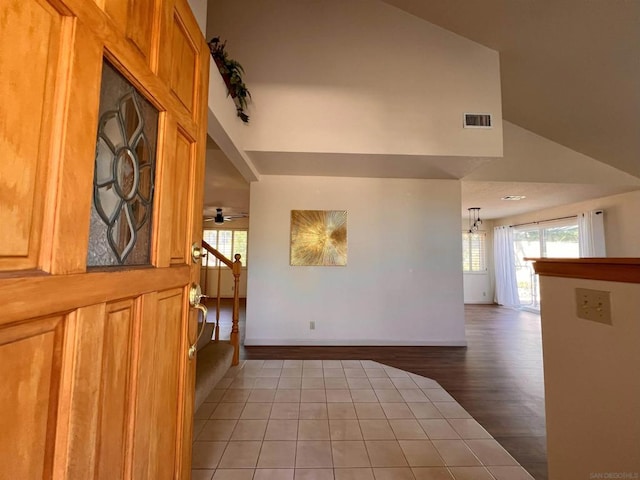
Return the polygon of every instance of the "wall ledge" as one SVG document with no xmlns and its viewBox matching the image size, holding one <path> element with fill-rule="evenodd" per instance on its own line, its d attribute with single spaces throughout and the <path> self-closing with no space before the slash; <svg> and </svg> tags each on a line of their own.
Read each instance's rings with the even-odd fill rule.
<svg viewBox="0 0 640 480">
<path fill-rule="evenodd" d="M 547 276 L 596 280 L 630 283 L 640 283 L 640 258 L 530 258 L 525 258 L 532 261 L 536 273 L 543 276 Z"/>
</svg>

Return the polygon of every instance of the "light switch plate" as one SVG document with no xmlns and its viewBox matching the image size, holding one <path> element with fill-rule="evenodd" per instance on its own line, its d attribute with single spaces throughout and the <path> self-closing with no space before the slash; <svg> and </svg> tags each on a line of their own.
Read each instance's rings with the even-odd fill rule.
<svg viewBox="0 0 640 480">
<path fill-rule="evenodd" d="M 612 325 L 610 292 L 590 289 L 576 288 L 576 317 L 609 325 Z"/>
</svg>

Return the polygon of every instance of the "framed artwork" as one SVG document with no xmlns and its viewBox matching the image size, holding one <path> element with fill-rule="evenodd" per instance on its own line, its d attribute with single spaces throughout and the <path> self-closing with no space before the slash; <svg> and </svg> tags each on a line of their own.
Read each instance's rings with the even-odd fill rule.
<svg viewBox="0 0 640 480">
<path fill-rule="evenodd" d="M 291 229 L 290 262 L 292 266 L 345 266 L 347 262 L 347 211 L 325 210 L 291 210 Z"/>
</svg>

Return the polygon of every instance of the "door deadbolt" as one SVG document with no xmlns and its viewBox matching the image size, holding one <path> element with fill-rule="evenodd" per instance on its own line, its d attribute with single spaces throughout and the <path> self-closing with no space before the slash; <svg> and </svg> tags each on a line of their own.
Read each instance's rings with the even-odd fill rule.
<svg viewBox="0 0 640 480">
<path fill-rule="evenodd" d="M 193 263 L 197 263 L 205 256 L 204 249 L 196 242 L 192 244 L 191 249 L 191 256 Z"/>
<path fill-rule="evenodd" d="M 194 307 L 200 304 L 200 301 L 203 296 L 202 291 L 200 285 L 193 283 L 190 288 L 189 293 L 189 301 L 191 306 Z"/>
</svg>

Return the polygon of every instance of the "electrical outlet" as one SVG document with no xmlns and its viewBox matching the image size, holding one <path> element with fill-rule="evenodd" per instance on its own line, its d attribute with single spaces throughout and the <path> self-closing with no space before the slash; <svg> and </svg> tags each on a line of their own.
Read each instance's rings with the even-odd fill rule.
<svg viewBox="0 0 640 480">
<path fill-rule="evenodd" d="M 576 311 L 577 317 L 588 320 L 610 325 L 612 324 L 611 313 L 611 309 L 610 292 L 588 289 L 576 288 Z"/>
<path fill-rule="evenodd" d="M 310 320 L 309 325 L 310 330 L 315 330 L 315 321 L 311 321 Z"/>
</svg>

